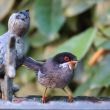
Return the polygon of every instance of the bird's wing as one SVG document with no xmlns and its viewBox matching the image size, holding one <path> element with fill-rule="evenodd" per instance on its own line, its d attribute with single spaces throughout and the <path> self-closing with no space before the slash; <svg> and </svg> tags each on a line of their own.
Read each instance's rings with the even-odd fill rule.
<svg viewBox="0 0 110 110">
<path fill-rule="evenodd" d="M 30 69 L 35 70 L 33 71 L 38 71 L 40 69 L 44 62 L 39 61 L 32 59 L 34 58 L 28 57 L 24 57 L 24 60 L 23 65 L 29 68 Z"/>
</svg>

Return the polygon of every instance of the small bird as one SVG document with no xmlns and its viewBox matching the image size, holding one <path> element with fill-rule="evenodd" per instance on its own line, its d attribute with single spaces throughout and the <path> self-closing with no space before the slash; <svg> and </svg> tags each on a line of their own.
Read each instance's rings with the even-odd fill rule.
<svg viewBox="0 0 110 110">
<path fill-rule="evenodd" d="M 45 61 L 41 63 L 40 62 L 33 59 L 29 57 L 26 57 L 24 61 L 25 66 L 27 66 L 29 68 L 34 70 L 35 72 L 36 70 L 36 76 L 38 76 L 38 82 L 44 86 L 46 87 L 45 90 L 44 95 L 42 97 L 42 102 L 45 103 L 46 101 L 46 92 L 48 88 L 60 88 L 64 90 L 67 94 L 68 96 L 68 100 L 71 101 L 73 100 L 71 99 L 73 99 L 71 94 L 69 93 L 68 92 L 65 88 L 65 87 L 72 79 L 74 75 L 74 71 L 78 62 L 78 61 L 75 55 L 72 54 L 68 52 L 64 52 L 60 53 L 51 58 L 50 58 Z"/>
</svg>

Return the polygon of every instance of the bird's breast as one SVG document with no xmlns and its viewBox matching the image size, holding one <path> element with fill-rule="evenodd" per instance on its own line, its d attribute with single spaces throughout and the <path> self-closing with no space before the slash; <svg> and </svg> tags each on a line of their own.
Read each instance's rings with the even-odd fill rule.
<svg viewBox="0 0 110 110">
<path fill-rule="evenodd" d="M 46 87 L 53 88 L 63 88 L 67 85 L 65 84 L 69 84 L 68 83 L 72 77 L 72 73 L 67 74 L 69 73 L 63 73 L 59 72 L 55 73 L 54 72 L 50 72 L 46 74 L 44 74 L 40 72 L 40 75 L 38 72 L 38 82 Z"/>
</svg>

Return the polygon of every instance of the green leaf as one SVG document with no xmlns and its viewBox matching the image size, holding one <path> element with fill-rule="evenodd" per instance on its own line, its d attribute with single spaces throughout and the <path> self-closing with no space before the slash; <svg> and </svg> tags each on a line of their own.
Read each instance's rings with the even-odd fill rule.
<svg viewBox="0 0 110 110">
<path fill-rule="evenodd" d="M 91 83 L 92 79 L 90 76 L 89 79 L 84 83 L 79 86 L 75 91 L 73 95 L 76 96 L 82 95 L 89 89 L 91 88 L 89 88 Z"/>
<path fill-rule="evenodd" d="M 94 5 L 100 1 L 101 0 L 62 0 L 63 2 L 63 6 L 65 10 L 64 12 L 65 16 L 69 17 L 74 16 L 75 16 L 84 12 L 88 9 L 92 7 Z"/>
<path fill-rule="evenodd" d="M 105 35 L 110 38 L 110 27 L 106 28 L 105 28 L 102 30 Z"/>
<path fill-rule="evenodd" d="M 45 38 L 48 39 L 49 37 L 49 39 L 53 40 L 57 37 L 55 36 L 56 34 L 59 30 L 63 24 L 65 19 L 64 20 L 64 16 L 62 14 L 61 0 L 35 0 L 35 14 L 36 20 L 37 24 L 36 22 L 38 28 L 41 33 L 48 37 L 48 38 Z"/>
<path fill-rule="evenodd" d="M 44 56 L 44 47 L 40 47 L 38 48 L 32 48 L 29 53 L 29 57 L 30 56 L 35 59 L 37 60 L 44 59 L 43 54 Z"/>
<path fill-rule="evenodd" d="M 102 34 L 99 32 L 98 31 L 96 36 L 97 36 L 96 38 L 95 36 L 94 45 L 99 48 L 106 40 L 107 42 L 107 40 L 104 36 L 103 38 Z"/>
<path fill-rule="evenodd" d="M 63 51 L 71 52 L 76 55 L 78 59 L 79 59 L 83 58 L 85 54 L 86 54 L 92 43 L 96 35 L 97 29 L 95 28 L 90 28 L 85 31 L 75 36 L 74 36 L 63 44 L 59 46 L 55 49 L 53 53 L 56 54 L 56 53 L 65 52 Z"/>
<path fill-rule="evenodd" d="M 34 34 L 30 39 L 30 42 L 33 47 L 39 47 L 44 45 L 52 41 L 51 40 L 51 39 L 46 38 L 46 36 L 38 32 L 39 33 Z M 55 37 L 58 38 L 58 35 Z"/>
<path fill-rule="evenodd" d="M 1 24 L 0 25 L 0 35 L 2 35 L 6 30 L 5 26 Z"/>
<path fill-rule="evenodd" d="M 31 70 L 26 68 L 27 67 L 20 67 L 17 71 L 17 73 L 20 73 L 16 75 L 19 75 L 16 77 L 19 77 L 20 83 L 24 83 L 25 84 L 31 81 L 35 78 L 35 72 Z"/>
<path fill-rule="evenodd" d="M 107 55 L 104 59 L 100 61 L 99 65 L 96 70 L 95 75 L 92 81 L 91 88 L 95 88 L 100 87 L 98 88 L 106 86 L 107 88 L 110 84 L 110 55 Z"/>
<path fill-rule="evenodd" d="M 110 40 L 109 40 L 107 41 L 106 41 L 100 45 L 100 47 L 105 49 L 110 50 Z"/>
</svg>

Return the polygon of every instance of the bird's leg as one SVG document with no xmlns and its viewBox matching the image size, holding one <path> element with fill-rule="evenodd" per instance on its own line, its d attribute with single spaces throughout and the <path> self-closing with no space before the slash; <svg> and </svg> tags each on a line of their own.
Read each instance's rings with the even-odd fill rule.
<svg viewBox="0 0 110 110">
<path fill-rule="evenodd" d="M 67 94 L 68 98 L 68 102 L 72 102 L 73 100 L 73 98 L 72 93 L 68 90 L 66 89 L 68 88 L 63 88 L 63 91 Z"/>
<path fill-rule="evenodd" d="M 46 103 L 46 92 L 48 88 L 46 86 L 44 93 L 44 95 L 42 97 L 42 103 Z"/>
</svg>

